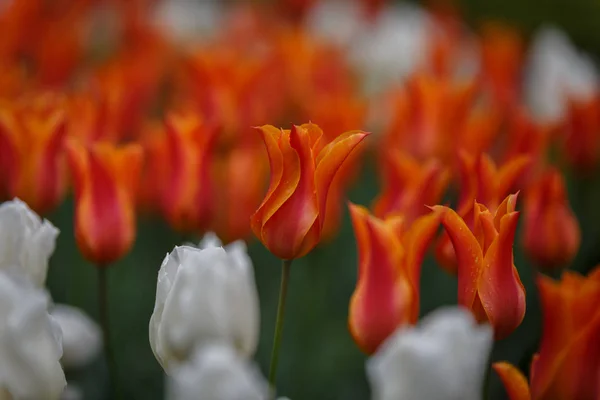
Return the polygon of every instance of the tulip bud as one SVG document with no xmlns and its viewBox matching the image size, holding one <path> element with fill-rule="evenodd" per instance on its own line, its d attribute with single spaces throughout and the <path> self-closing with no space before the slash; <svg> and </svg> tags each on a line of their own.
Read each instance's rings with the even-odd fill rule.
<svg viewBox="0 0 600 400">
<path fill-rule="evenodd" d="M 0 270 L 0 396 L 3 392 L 13 399 L 58 400 L 66 384 L 65 376 L 59 361 L 62 355 L 61 331 L 59 326 L 48 313 L 49 295 L 18 276 L 13 277 Z"/>
<path fill-rule="evenodd" d="M 142 162 L 142 149 L 138 144 L 132 144 L 119 148 L 107 143 L 98 142 L 87 148 L 72 140 L 67 146 L 69 162 L 74 176 L 75 196 L 75 237 L 80 250 L 86 258 L 100 266 L 108 264 L 120 258 L 130 250 L 135 238 L 135 199 Z"/>
<path fill-rule="evenodd" d="M 551 269 L 563 267 L 572 261 L 578 251 L 581 237 L 578 221 L 569 205 L 564 180 L 560 172 L 553 168 L 549 168 L 540 179 L 527 188 L 524 211 L 525 217 L 523 243 L 529 257 L 539 266 L 544 269 Z"/>
<path fill-rule="evenodd" d="M 39 287 L 44 287 L 48 268 L 48 260 L 54 251 L 56 238 L 59 232 L 49 221 L 43 220 L 36 214 L 23 202 L 18 199 L 0 205 L 0 270 L 14 269 L 18 273 L 24 275 Z"/>
<path fill-rule="evenodd" d="M 509 195 L 493 214 L 481 204 L 475 202 L 472 228 L 452 209 L 442 206 L 432 207 L 443 213 L 442 222 L 454 248 L 458 264 L 458 304 L 470 309 L 479 322 L 488 322 L 493 326 L 496 338 L 501 339 L 507 336 L 520 325 L 525 313 L 525 290 L 513 262 L 513 244 L 519 213 L 515 211 L 517 195 Z"/>
<path fill-rule="evenodd" d="M 368 134 L 360 131 L 351 131 L 339 136 L 319 151 L 322 132 L 315 124 L 306 124 L 301 126 L 293 126 L 291 131 L 278 129 L 269 125 L 260 128 L 267 148 L 271 169 L 271 183 L 265 198 L 251 219 L 251 226 L 254 233 L 265 246 L 276 256 L 282 259 L 289 260 L 304 256 L 318 244 L 325 219 L 326 203 L 330 186 L 339 168 L 350 153 Z"/>
<path fill-rule="evenodd" d="M 255 285 L 252 264 L 246 252 L 245 244 L 241 241 L 235 242 L 223 248 L 214 236 L 208 236 L 201 244 L 205 247 L 200 249 L 188 246 L 179 246 L 166 256 L 159 272 L 155 307 L 150 322 L 150 344 L 157 359 L 168 373 L 172 364 L 189 359 L 195 347 L 214 341 L 223 342 L 235 347 L 243 357 L 249 357 L 255 352 L 258 339 L 259 319 L 258 296 Z"/>
<path fill-rule="evenodd" d="M 53 307 L 51 314 L 62 330 L 62 337 L 63 355 L 61 359 L 62 365 L 66 368 L 79 368 L 88 365 L 99 353 L 102 347 L 102 336 L 100 328 L 95 322 L 80 309 L 64 304 L 60 304 Z"/>
<path fill-rule="evenodd" d="M 480 400 L 486 366 L 492 344 L 492 329 L 486 325 L 477 325 L 470 314 L 466 310 L 456 307 L 447 307 L 435 311 L 427 316 L 415 327 L 399 327 L 394 333 L 367 362 L 367 375 L 372 387 L 373 400 L 421 399 L 436 400 Z"/>
<path fill-rule="evenodd" d="M 172 400 L 267 400 L 269 396 L 269 386 L 257 367 L 239 355 L 232 347 L 222 343 L 216 343 L 202 346 L 196 349 L 188 362 L 173 368 L 170 392 L 167 398 Z"/>
<path fill-rule="evenodd" d="M 419 285 L 421 264 L 426 250 L 440 223 L 439 215 L 435 213 L 419 218 L 407 229 L 402 228 L 403 221 L 401 217 L 392 217 L 385 220 L 381 220 L 369 214 L 365 208 L 350 204 L 350 211 L 358 247 L 359 259 L 358 281 L 349 305 L 349 329 L 357 345 L 365 352 L 371 355 L 379 346 L 398 326 L 411 325 L 417 321 L 419 310 Z"/>
</svg>

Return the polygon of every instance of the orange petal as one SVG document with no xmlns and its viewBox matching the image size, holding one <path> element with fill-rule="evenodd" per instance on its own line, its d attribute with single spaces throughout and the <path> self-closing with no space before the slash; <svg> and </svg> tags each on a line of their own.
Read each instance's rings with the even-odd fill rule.
<svg viewBox="0 0 600 400">
<path fill-rule="evenodd" d="M 509 363 L 505 362 L 497 362 L 492 364 L 492 367 L 499 376 L 503 384 L 508 395 L 509 400 L 531 400 L 531 396 L 529 386 L 525 377 L 519 370 Z"/>
</svg>

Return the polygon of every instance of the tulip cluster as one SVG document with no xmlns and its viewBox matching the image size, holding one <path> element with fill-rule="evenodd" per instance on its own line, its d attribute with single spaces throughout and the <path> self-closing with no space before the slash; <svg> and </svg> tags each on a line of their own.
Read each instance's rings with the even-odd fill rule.
<svg viewBox="0 0 600 400">
<path fill-rule="evenodd" d="M 185 237 L 205 237 L 198 245 L 177 245 L 161 264 L 148 337 L 155 356 L 166 373 L 172 399 L 273 399 L 277 391 L 276 375 L 292 262 L 335 238 L 348 210 L 357 246 L 357 283 L 348 303 L 348 329 L 358 348 L 370 356 L 366 369 L 376 399 L 478 399 L 492 341 L 508 338 L 526 318 L 526 291 L 520 276 L 526 265 L 515 265 L 515 248 L 522 248 L 534 267 L 543 309 L 543 337 L 528 380 L 510 363 L 494 364 L 512 399 L 593 399 L 600 396 L 600 330 L 598 269 L 585 277 L 566 270 L 559 285 L 543 275 L 569 267 L 579 250 L 583 232 L 570 203 L 566 176 L 591 176 L 600 164 L 600 81 L 595 66 L 559 29 L 541 28 L 529 43 L 512 27 L 490 22 L 474 32 L 465 26 L 457 11 L 439 6 L 423 8 L 378 0 L 289 0 L 274 2 L 194 2 L 127 0 L 44 1 L 22 0 L 0 4 L 0 200 L 18 199 L 0 205 L 0 314 L 0 397 L 57 399 L 66 385 L 63 369 L 84 366 L 101 348 L 100 328 L 83 313 L 66 305 L 53 307 L 43 288 L 58 229 L 37 215 L 49 216 L 72 193 L 74 201 L 73 227 L 80 254 L 98 268 L 100 314 L 109 369 L 114 372 L 109 329 L 106 269 L 126 256 L 135 245 L 138 218 L 161 218 Z M 245 247 L 254 237 L 284 263 L 268 383 L 252 360 L 259 340 L 259 304 L 252 263 Z M 456 281 L 458 310 L 440 311 L 420 322 L 422 266 L 429 255 Z M 369 206 L 346 202 L 344 197 L 373 157 L 380 191 Z M 453 375 L 451 360 L 473 373 L 467 378 Z M 12 353 L 27 344 L 36 350 Z"/>
</svg>

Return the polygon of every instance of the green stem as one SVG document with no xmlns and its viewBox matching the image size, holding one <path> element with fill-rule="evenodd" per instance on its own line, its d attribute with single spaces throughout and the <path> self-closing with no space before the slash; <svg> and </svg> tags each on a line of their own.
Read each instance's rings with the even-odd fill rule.
<svg viewBox="0 0 600 400">
<path fill-rule="evenodd" d="M 103 333 L 103 337 L 105 358 L 107 363 L 109 376 L 109 390 L 110 398 L 113 399 L 117 398 L 117 384 L 116 365 L 111 343 L 109 310 L 107 272 L 108 268 L 104 265 L 100 265 L 98 268 L 98 292 L 99 314 L 100 323 Z"/>
<path fill-rule="evenodd" d="M 275 384 L 278 361 L 283 329 L 283 325 L 285 313 L 285 306 L 292 260 L 282 260 L 282 272 L 280 290 L 274 336 L 274 338 L 269 373 L 269 383 L 275 392 Z"/>
<path fill-rule="evenodd" d="M 490 400 L 491 398 L 491 378 L 492 368 L 493 358 L 491 353 L 490 353 L 487 364 L 487 368 L 484 376 L 483 389 L 483 395 L 482 400 Z"/>
</svg>

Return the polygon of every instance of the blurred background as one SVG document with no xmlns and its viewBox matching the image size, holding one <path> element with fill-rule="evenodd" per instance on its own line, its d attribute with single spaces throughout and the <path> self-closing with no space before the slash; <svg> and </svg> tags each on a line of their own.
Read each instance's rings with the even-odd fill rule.
<svg viewBox="0 0 600 400">
<path fill-rule="evenodd" d="M 43 1 L 42 14 L 14 6 L 19 0 L 0 0 L 0 91 L 7 101 L 24 93 L 45 91 L 74 92 L 120 84 L 108 97 L 134 92 L 145 100 L 125 98 L 136 105 L 123 111 L 123 142 L 135 138 L 130 132 L 151 131 L 164 117 L 168 108 L 181 105 L 172 93 L 180 91 L 193 98 L 206 90 L 203 74 L 194 75 L 198 89 L 171 64 L 187 64 L 190 59 L 207 65 L 215 53 L 216 63 L 231 56 L 220 54 L 218 43 L 230 43 L 234 53 L 265 51 L 251 40 L 266 41 L 261 29 L 270 24 L 288 24 L 337 44 L 351 59 L 349 68 L 363 75 L 374 74 L 353 86 L 368 102 L 382 93 L 387 85 L 400 84 L 419 66 L 415 60 L 427 51 L 420 33 L 429 11 L 445 10 L 464 24 L 463 29 L 476 36 L 490 20 L 514 30 L 525 50 L 540 27 L 551 25 L 563 30 L 574 45 L 594 59 L 600 52 L 600 2 L 593 0 L 562 0 L 534 1 L 502 0 L 463 0 L 428 3 L 368 2 L 379 13 L 388 13 L 401 32 L 392 32 L 391 46 L 378 48 L 372 36 L 353 37 L 342 9 L 356 7 L 359 2 L 337 2 L 334 11 L 311 9 L 305 1 L 211 2 L 207 0 L 123 1 Z M 293 262 L 278 381 L 280 393 L 293 399 L 369 399 L 369 390 L 364 371 L 365 356 L 355 345 L 347 329 L 348 303 L 356 283 L 357 258 L 355 242 L 346 207 L 341 207 L 340 230 L 306 257 Z M 110 268 L 109 278 L 112 333 L 121 389 L 127 399 L 163 399 L 165 378 L 149 347 L 148 324 L 154 305 L 157 273 L 165 254 L 184 241 L 199 242 L 203 230 L 214 229 L 226 240 L 241 237 L 248 240 L 261 302 L 261 339 L 256 358 L 264 374 L 268 369 L 280 276 L 280 263 L 246 230 L 238 231 L 211 224 L 191 232 L 177 231 L 159 211 L 141 208 L 133 250 Z M 55 302 L 76 305 L 97 320 L 97 269 L 82 257 L 75 242 L 73 223 L 74 207 L 72 195 L 67 193 L 44 213 L 61 231 L 50 265 L 47 283 Z M 236 141 L 253 142 L 247 146 L 263 147 L 246 127 L 267 123 L 286 127 L 312 120 L 320 123 L 315 111 L 299 108 L 309 95 L 298 88 L 293 101 L 286 99 L 286 112 L 269 110 L 247 118 L 236 115 L 256 103 L 265 103 L 282 88 L 281 81 L 258 82 L 264 95 L 250 88 L 247 99 L 229 103 L 232 119 L 215 121 L 232 136 L 218 142 L 216 155 L 230 154 Z M 584 273 L 600 261 L 600 181 L 598 173 L 578 174 L 568 164 L 565 168 L 570 202 L 582 228 L 582 245 L 570 268 Z M 535 270 L 518 243 L 515 247 L 515 262 L 527 291 L 527 313 L 521 326 L 511 336 L 495 344 L 493 360 L 508 360 L 526 370 L 540 338 L 540 311 L 533 279 Z M 421 285 L 421 315 L 441 306 L 456 303 L 456 279 L 437 266 L 431 254 L 424 264 Z M 381 191 L 374 152 L 365 152 L 360 171 L 348 186 L 347 197 L 352 202 L 370 206 Z M 79 383 L 87 399 L 103 399 L 107 373 L 102 359 L 82 370 L 67 371 L 68 380 Z M 380 121 L 370 113 L 348 128 L 372 130 L 376 137 Z M 290 64 L 302 64 L 306 56 L 301 45 L 288 41 Z M 254 65 L 250 62 L 230 75 L 217 73 L 223 84 L 253 72 Z M 252 173 L 265 170 L 264 158 L 243 166 L 232 166 L 232 171 Z M 168 184 L 152 174 L 143 181 L 142 190 Z M 498 378 L 491 376 L 493 399 L 506 398 Z M 256 207 L 256 199 L 242 205 L 233 200 L 225 209 Z M 263 195 L 269 175 L 259 177 L 258 201 Z M 370 73 L 365 65 L 383 59 L 381 69 Z M 228 186 L 227 181 L 215 179 L 215 193 Z M 391 63 L 380 55 L 398 51 Z M 457 191 L 450 191 L 444 201 L 454 202 Z M 21 78 L 37 68 L 35 78 Z M 28 12 L 40 19 L 27 20 Z M 246 3 L 253 3 L 260 17 Z M 212 215 L 229 212 L 211 210 Z M 277 109 L 279 98 L 271 99 Z M 113 72 L 125 68 L 124 75 Z M 236 130 L 244 130 L 241 140 Z M 169 73 L 170 79 L 157 78 Z"/>
</svg>

